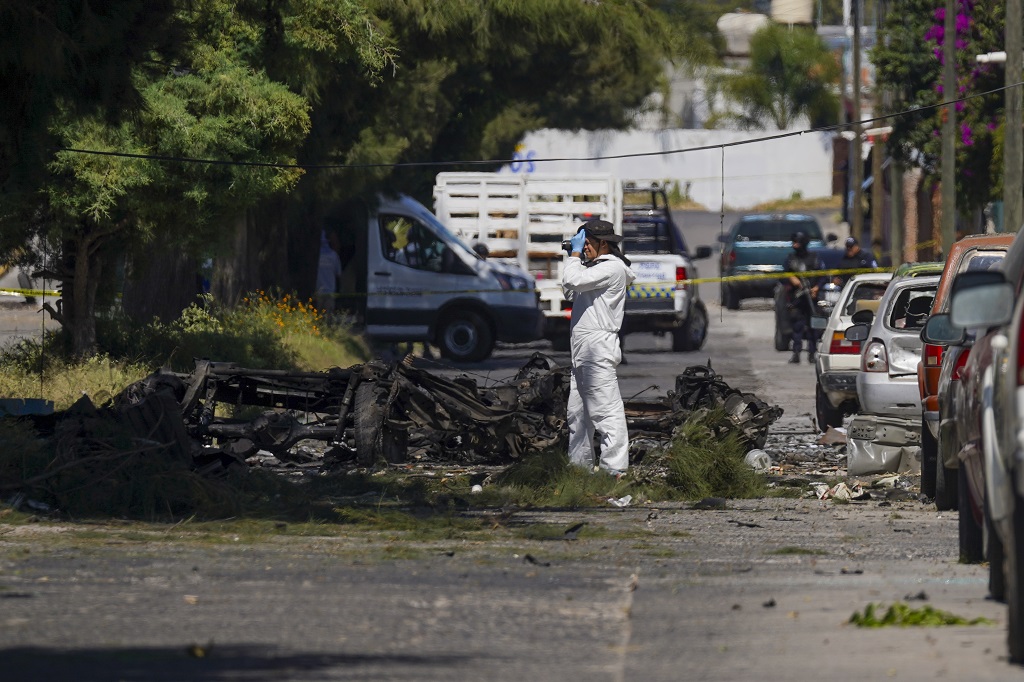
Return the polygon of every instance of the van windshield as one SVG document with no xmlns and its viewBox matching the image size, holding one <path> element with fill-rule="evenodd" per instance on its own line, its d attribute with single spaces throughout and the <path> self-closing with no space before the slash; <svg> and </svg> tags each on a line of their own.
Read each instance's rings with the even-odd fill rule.
<svg viewBox="0 0 1024 682">
<path fill-rule="evenodd" d="M 822 241 L 822 235 L 820 227 L 816 221 L 812 220 L 742 220 L 738 224 L 735 234 L 735 241 L 739 242 L 754 241 L 762 241 L 791 242 L 792 236 L 796 231 L 802 231 L 813 241 Z"/>
<path fill-rule="evenodd" d="M 438 220 L 434 214 L 426 210 L 417 211 L 417 217 L 432 229 L 454 250 L 460 254 L 464 258 L 469 258 L 470 262 L 474 260 L 480 260 L 483 258 L 462 240 L 459 236 L 449 230 Z"/>
</svg>

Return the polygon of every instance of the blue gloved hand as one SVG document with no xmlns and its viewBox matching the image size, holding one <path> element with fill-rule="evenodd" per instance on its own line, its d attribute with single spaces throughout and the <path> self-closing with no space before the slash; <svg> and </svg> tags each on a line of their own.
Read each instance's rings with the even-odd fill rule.
<svg viewBox="0 0 1024 682">
<path fill-rule="evenodd" d="M 571 252 L 576 253 L 583 253 L 586 239 L 586 231 L 581 229 L 570 239 L 571 248 Z"/>
</svg>

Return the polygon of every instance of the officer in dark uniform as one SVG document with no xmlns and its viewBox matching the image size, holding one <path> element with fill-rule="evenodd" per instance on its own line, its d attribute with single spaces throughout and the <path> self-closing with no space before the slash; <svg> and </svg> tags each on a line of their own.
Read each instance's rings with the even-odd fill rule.
<svg viewBox="0 0 1024 682">
<path fill-rule="evenodd" d="M 808 350 L 808 362 L 814 363 L 816 349 L 816 338 L 810 323 L 812 308 L 816 303 L 818 292 L 823 280 L 822 276 L 803 277 L 797 274 L 792 274 L 782 280 L 792 328 L 791 342 L 793 351 L 789 363 L 799 363 L 803 342 L 807 340 Z M 808 249 L 810 238 L 805 232 L 799 231 L 792 235 L 793 250 L 788 256 L 784 264 L 784 271 L 788 273 L 799 273 L 824 270 L 824 266 L 819 256 Z"/>
<path fill-rule="evenodd" d="M 878 267 L 875 257 L 872 253 L 864 251 L 860 246 L 856 238 L 851 236 L 846 239 L 845 244 L 845 252 L 843 257 L 838 264 L 838 268 L 842 270 L 864 270 Z M 847 274 L 834 278 L 834 282 L 842 287 L 853 275 Z"/>
</svg>

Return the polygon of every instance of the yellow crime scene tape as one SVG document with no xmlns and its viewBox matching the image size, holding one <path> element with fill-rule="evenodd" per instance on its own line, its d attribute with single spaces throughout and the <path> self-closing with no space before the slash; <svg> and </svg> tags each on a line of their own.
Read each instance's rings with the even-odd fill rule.
<svg viewBox="0 0 1024 682">
<path fill-rule="evenodd" d="M 59 297 L 61 292 L 53 290 L 27 289 L 14 288 L 0 288 L 0 294 L 9 294 L 27 296 L 25 297 L 44 296 Z"/>
<path fill-rule="evenodd" d="M 670 297 L 677 286 L 706 283 L 752 281 L 769 279 L 776 280 L 793 276 L 802 277 L 841 276 L 878 272 L 891 272 L 894 268 L 866 268 L 864 269 L 833 269 L 798 272 L 771 272 L 721 277 L 692 278 L 684 280 L 674 280 L 647 282 L 631 285 L 628 295 L 631 298 L 653 298 Z M 526 293 L 536 291 L 532 289 L 460 289 L 458 290 L 434 290 L 363 292 L 335 293 L 334 298 L 357 298 L 373 296 L 414 296 L 452 294 L 518 292 Z M 10 288 L 0 288 L 0 294 L 9 294 L 30 297 L 40 296 L 59 297 L 62 292 L 53 290 Z"/>
</svg>

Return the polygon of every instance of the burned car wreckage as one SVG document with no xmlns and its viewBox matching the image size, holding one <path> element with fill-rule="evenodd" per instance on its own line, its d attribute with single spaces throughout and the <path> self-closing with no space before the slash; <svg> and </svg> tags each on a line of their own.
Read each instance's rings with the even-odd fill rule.
<svg viewBox="0 0 1024 682">
<path fill-rule="evenodd" d="M 482 388 L 468 374 L 449 379 L 414 366 L 412 360 L 390 365 L 378 361 L 320 372 L 245 369 L 231 364 L 199 360 L 189 375 L 160 370 L 126 388 L 109 403 L 97 408 L 86 398 L 54 418 L 85 436 L 96 420 L 113 420 L 128 426 L 135 436 L 169 455 L 185 459 L 198 472 L 215 473 L 265 450 L 286 463 L 294 456 L 294 446 L 305 440 L 323 441 L 343 458 L 361 465 L 404 462 L 412 458 L 426 461 L 503 464 L 551 447 L 567 446 L 566 408 L 569 389 L 569 369 L 536 352 L 512 378 Z M 770 426 L 783 412 L 751 394 L 732 389 L 710 367 L 692 366 L 676 377 L 675 388 L 663 397 L 625 401 L 630 437 L 669 441 L 675 429 L 700 409 L 716 417 L 712 428 L 721 433 L 735 432 L 750 448 L 763 447 Z"/>
</svg>

